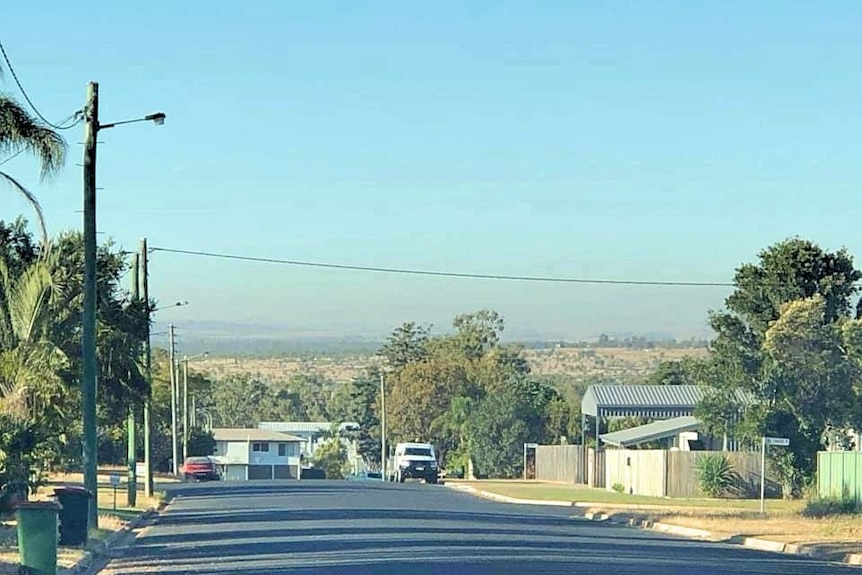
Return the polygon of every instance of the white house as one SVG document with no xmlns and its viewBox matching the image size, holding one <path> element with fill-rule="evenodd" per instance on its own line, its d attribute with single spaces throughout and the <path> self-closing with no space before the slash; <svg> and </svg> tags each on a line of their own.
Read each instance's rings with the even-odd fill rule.
<svg viewBox="0 0 862 575">
<path fill-rule="evenodd" d="M 223 480 L 284 479 L 298 479 L 300 475 L 302 438 L 276 431 L 248 428 L 217 428 L 212 430 L 216 443 L 215 453 L 210 457 L 220 466 Z"/>
</svg>

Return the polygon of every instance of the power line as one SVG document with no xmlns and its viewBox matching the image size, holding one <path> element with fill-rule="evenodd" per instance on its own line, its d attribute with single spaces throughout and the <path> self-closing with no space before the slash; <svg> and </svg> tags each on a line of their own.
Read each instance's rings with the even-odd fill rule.
<svg viewBox="0 0 862 575">
<path fill-rule="evenodd" d="M 162 247 L 150 247 L 151 251 L 242 261 L 343 270 L 373 272 L 395 274 L 477 279 L 554 283 L 645 286 L 709 287 L 734 287 L 733 283 L 723 282 L 672 281 L 644 280 L 624 280 L 539 276 L 469 273 L 354 265 L 246 256 Z"/>
<path fill-rule="evenodd" d="M 24 88 L 18 77 L 2 42 L 0 40 L 0 52 L 16 84 L 24 98 L 37 116 L 47 125 L 57 130 L 68 130 L 80 123 L 79 112 L 78 110 L 68 118 L 59 123 L 62 124 L 72 118 L 76 119 L 73 123 L 68 125 L 58 125 L 53 123 L 43 116 L 33 102 Z"/>
<path fill-rule="evenodd" d="M 23 153 L 26 150 L 22 148 L 0 162 L 0 166 L 1 166 L 12 160 L 16 157 Z"/>
</svg>

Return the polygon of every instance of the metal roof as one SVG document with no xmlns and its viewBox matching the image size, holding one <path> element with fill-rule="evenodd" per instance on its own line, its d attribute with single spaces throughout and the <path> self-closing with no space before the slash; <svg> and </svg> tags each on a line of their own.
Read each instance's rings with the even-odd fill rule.
<svg viewBox="0 0 862 575">
<path fill-rule="evenodd" d="M 684 416 L 671 419 L 657 421 L 644 425 L 600 435 L 601 441 L 606 444 L 623 447 L 675 436 L 683 432 L 698 430 L 701 426 L 701 422 L 693 416 Z"/>
<path fill-rule="evenodd" d="M 706 394 L 708 387 L 696 385 L 610 385 L 590 385 L 582 398 L 581 410 L 584 415 L 607 417 L 619 417 L 636 416 L 663 419 L 693 415 L 695 407 Z M 741 406 L 751 402 L 751 398 L 741 391 L 736 394 Z"/>
<path fill-rule="evenodd" d="M 275 431 L 252 428 L 214 428 L 212 431 L 215 441 L 238 442 L 254 441 L 257 442 L 301 442 L 306 441 L 302 438 Z"/>
<path fill-rule="evenodd" d="M 292 433 L 318 433 L 329 432 L 332 426 L 332 422 L 259 422 L 258 429 Z M 359 424 L 355 422 L 345 422 L 339 425 L 339 430 L 358 428 Z"/>
</svg>

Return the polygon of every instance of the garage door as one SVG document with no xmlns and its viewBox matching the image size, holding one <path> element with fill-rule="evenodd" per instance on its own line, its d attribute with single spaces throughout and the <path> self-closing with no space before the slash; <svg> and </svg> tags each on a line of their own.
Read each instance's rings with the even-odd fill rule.
<svg viewBox="0 0 862 575">
<path fill-rule="evenodd" d="M 272 479 L 272 466 L 268 465 L 249 465 L 249 471 L 248 476 L 249 480 L 257 480 Z"/>
<path fill-rule="evenodd" d="M 294 478 L 294 474 L 291 472 L 294 466 L 284 465 L 275 465 L 275 479 L 290 479 Z"/>
</svg>

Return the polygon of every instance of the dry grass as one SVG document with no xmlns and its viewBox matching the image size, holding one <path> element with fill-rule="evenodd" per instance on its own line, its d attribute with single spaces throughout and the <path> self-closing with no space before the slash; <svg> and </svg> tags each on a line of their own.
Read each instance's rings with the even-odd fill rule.
<svg viewBox="0 0 862 575">
<path fill-rule="evenodd" d="M 836 556 L 852 552 L 862 552 L 862 515 L 837 515 L 821 518 L 813 518 L 802 515 L 804 501 L 766 500 L 766 515 L 759 514 L 759 500 L 707 499 L 674 499 L 627 495 L 583 486 L 551 484 L 533 481 L 474 481 L 464 483 L 481 490 L 522 499 L 576 501 L 593 504 L 584 511 L 662 522 L 710 531 L 719 539 L 734 537 L 755 537 L 788 543 L 825 545 Z"/>
<path fill-rule="evenodd" d="M 577 380 L 585 380 L 595 376 L 625 382 L 640 381 L 654 371 L 661 361 L 677 360 L 687 357 L 706 357 L 706 349 L 663 349 L 639 350 L 620 348 L 560 348 L 556 349 L 524 350 L 524 354 L 533 372 L 540 375 L 565 374 Z M 270 382 L 282 381 L 295 374 L 317 374 L 335 381 L 348 381 L 363 374 L 373 363 L 372 357 L 359 355 L 343 357 L 321 355 L 308 359 L 292 357 L 272 358 L 245 358 L 211 357 L 197 361 L 194 369 L 217 379 L 230 375 L 245 374 Z"/>
</svg>

